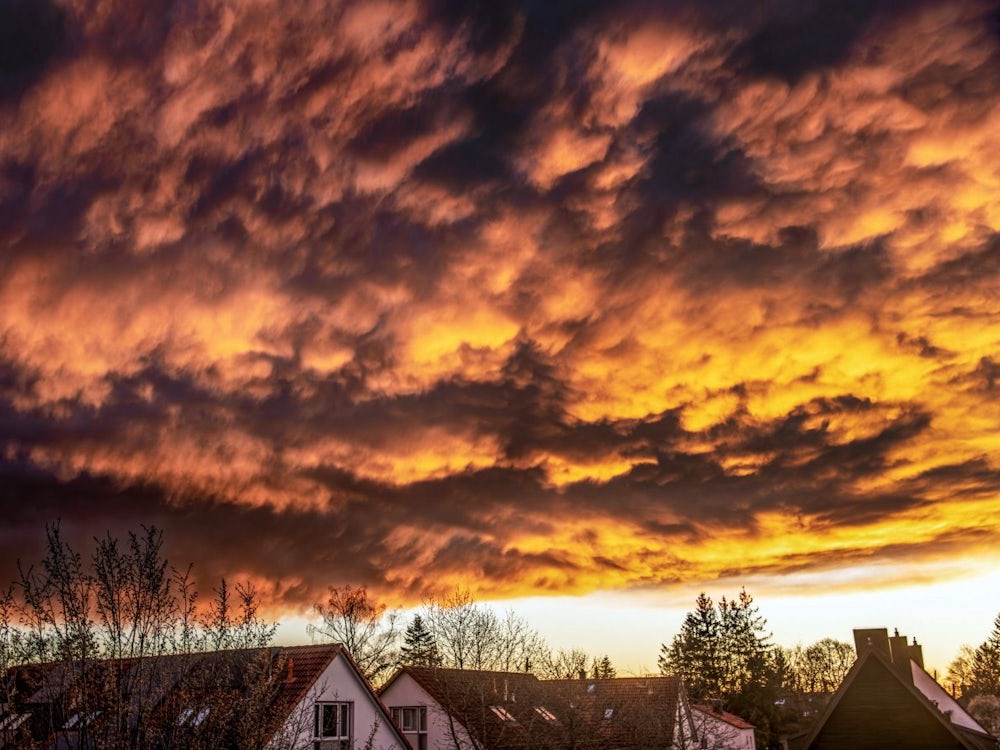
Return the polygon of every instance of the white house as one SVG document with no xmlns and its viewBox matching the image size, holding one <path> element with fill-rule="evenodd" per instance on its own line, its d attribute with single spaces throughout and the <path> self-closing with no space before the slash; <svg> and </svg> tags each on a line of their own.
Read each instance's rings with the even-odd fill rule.
<svg viewBox="0 0 1000 750">
<path fill-rule="evenodd" d="M 417 667 L 406 667 L 397 672 L 381 691 L 381 697 L 414 750 L 641 750 L 652 747 L 669 747 L 684 750 L 695 750 L 699 747 L 693 721 L 680 680 L 669 677 L 562 680 L 539 680 L 531 674 Z"/>
<path fill-rule="evenodd" d="M 536 677 L 530 674 L 434 668 L 403 667 L 382 688 L 380 696 L 413 750 L 476 750 L 496 747 L 545 748 L 551 746 L 560 728 L 555 718 L 556 711 Z"/>
<path fill-rule="evenodd" d="M 697 705 L 692 705 L 693 719 L 702 749 L 709 750 L 756 750 L 754 726 L 740 717 L 723 710 L 717 705 Z"/>
<path fill-rule="evenodd" d="M 60 750 L 103 747 L 118 741 L 124 729 L 133 741 L 151 749 L 192 745 L 234 750 L 250 746 L 275 750 L 409 750 L 408 744 L 347 651 L 339 644 L 316 645 L 153 656 L 131 659 L 25 665 L 3 674 L 4 695 L 16 697 L 0 705 L 0 748 L 28 746 Z"/>
<path fill-rule="evenodd" d="M 281 654 L 286 683 L 284 690 L 286 705 L 292 706 L 282 727 L 272 740 L 271 747 L 277 750 L 300 750 L 408 750 L 406 741 L 400 734 L 384 706 L 347 651 L 339 644 L 281 648 Z"/>
</svg>

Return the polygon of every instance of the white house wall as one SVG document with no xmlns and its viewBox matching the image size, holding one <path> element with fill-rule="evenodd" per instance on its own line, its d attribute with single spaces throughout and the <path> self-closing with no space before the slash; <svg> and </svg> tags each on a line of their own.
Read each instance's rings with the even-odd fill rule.
<svg viewBox="0 0 1000 750">
<path fill-rule="evenodd" d="M 399 741 L 392 728 L 391 722 L 346 659 L 339 654 L 328 666 L 291 715 L 286 726 L 293 734 L 297 734 L 299 740 L 291 747 L 298 748 L 312 748 L 314 705 L 318 702 L 353 702 L 353 730 L 354 746 L 356 750 L 364 750 L 373 727 L 377 725 L 371 746 L 372 750 L 407 750 Z"/>
<path fill-rule="evenodd" d="M 739 728 L 721 719 L 701 710 L 694 709 L 694 720 L 698 732 L 705 740 L 705 746 L 710 750 L 756 750 L 754 728 Z"/>
<path fill-rule="evenodd" d="M 386 688 L 381 697 L 384 704 L 390 709 L 397 707 L 410 707 L 427 706 L 428 750 L 469 750 L 474 746 L 465 728 L 458 722 L 450 721 L 447 712 L 408 674 L 402 673 Z"/>
</svg>

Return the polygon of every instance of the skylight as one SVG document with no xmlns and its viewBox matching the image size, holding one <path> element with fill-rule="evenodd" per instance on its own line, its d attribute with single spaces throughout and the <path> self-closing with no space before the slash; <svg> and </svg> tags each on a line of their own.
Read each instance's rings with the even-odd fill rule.
<svg viewBox="0 0 1000 750">
<path fill-rule="evenodd" d="M 507 711 L 504 707 L 500 706 L 490 706 L 491 709 L 497 717 L 498 717 L 503 721 L 514 721 L 515 717 Z"/>
<path fill-rule="evenodd" d="M 555 715 L 551 713 L 548 709 L 542 706 L 536 706 L 535 711 L 549 722 L 554 722 L 558 720 Z"/>
</svg>

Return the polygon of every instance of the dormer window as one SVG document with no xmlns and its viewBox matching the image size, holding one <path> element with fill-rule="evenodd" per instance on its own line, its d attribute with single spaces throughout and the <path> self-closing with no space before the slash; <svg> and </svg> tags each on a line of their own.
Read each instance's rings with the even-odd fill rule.
<svg viewBox="0 0 1000 750">
<path fill-rule="evenodd" d="M 502 706 L 495 705 L 490 707 L 494 714 L 503 721 L 507 722 L 511 722 L 515 721 L 515 717 Z"/>
<path fill-rule="evenodd" d="M 205 707 L 198 709 L 188 707 L 183 710 L 179 716 L 177 722 L 178 726 L 196 727 L 201 725 L 210 713 L 211 708 Z"/>
<path fill-rule="evenodd" d="M 100 713 L 99 709 L 88 713 L 82 711 L 78 711 L 72 714 L 65 724 L 63 729 L 73 729 L 78 730 L 88 726 Z"/>
<path fill-rule="evenodd" d="M 550 722 L 556 722 L 557 718 L 553 713 L 546 708 L 542 706 L 536 706 L 535 711 L 542 717 L 546 720 Z"/>
</svg>

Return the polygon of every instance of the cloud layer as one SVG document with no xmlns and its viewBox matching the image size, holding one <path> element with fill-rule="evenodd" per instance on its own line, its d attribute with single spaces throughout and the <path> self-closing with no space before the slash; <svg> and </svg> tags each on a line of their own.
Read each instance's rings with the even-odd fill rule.
<svg viewBox="0 0 1000 750">
<path fill-rule="evenodd" d="M 280 607 L 305 607 L 331 582 L 365 583 L 392 600 L 409 603 L 463 584 L 482 596 L 581 592 L 902 562 L 983 557 L 1000 539 L 1000 405 L 1000 12 L 990 3 L 789 2 L 741 3 L 453 3 L 445 1 L 301 2 L 293 10 L 267 0 L 199 0 L 136 4 L 119 0 L 18 0 L 0 9 L 0 498 L 3 565 L 35 553 L 43 524 L 58 519 L 81 537 L 153 522 L 166 528 L 174 557 L 195 561 L 205 576 L 251 576 Z"/>
</svg>

